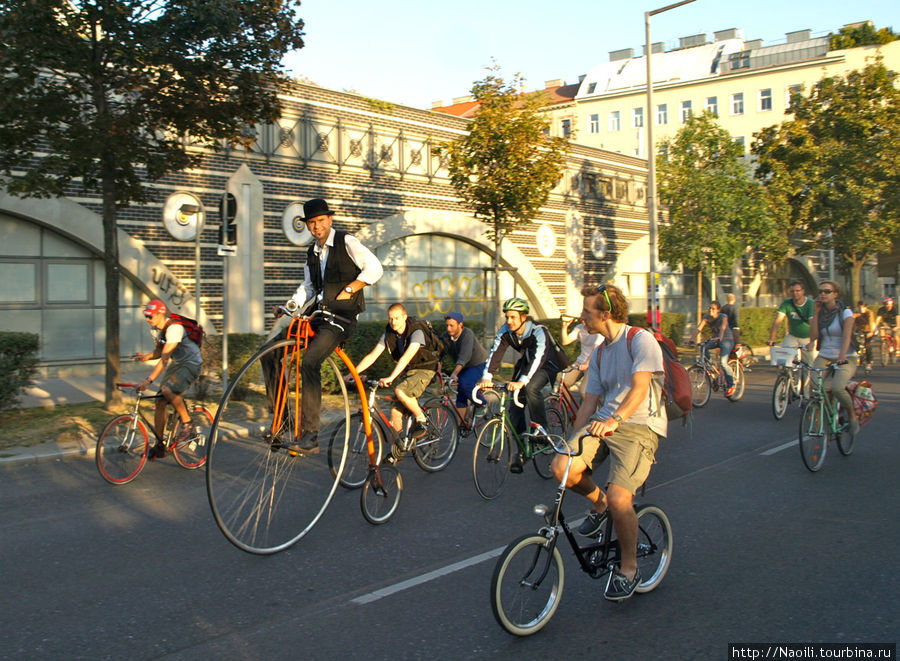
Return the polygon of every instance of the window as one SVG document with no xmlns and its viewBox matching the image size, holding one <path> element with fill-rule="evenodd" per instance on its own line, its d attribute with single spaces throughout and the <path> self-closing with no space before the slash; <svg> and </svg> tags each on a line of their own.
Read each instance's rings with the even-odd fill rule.
<svg viewBox="0 0 900 661">
<path fill-rule="evenodd" d="M 718 115 L 718 105 L 716 96 L 710 96 L 712 97 L 707 97 L 706 102 L 705 109 L 714 115 Z"/>
<path fill-rule="evenodd" d="M 643 112 L 643 107 L 633 108 L 632 119 L 632 127 L 637 128 L 643 127 L 644 123 Z"/>
<path fill-rule="evenodd" d="M 742 152 L 745 152 L 745 140 L 744 136 L 738 136 L 733 138 L 734 142 L 741 146 L 742 150 Z"/>
<path fill-rule="evenodd" d="M 731 95 L 731 115 L 742 115 L 744 112 L 744 106 L 743 93 L 735 93 Z"/>
<path fill-rule="evenodd" d="M 750 50 L 729 54 L 729 61 L 730 69 L 733 70 L 745 68 L 749 68 L 750 64 Z"/>
<path fill-rule="evenodd" d="M 692 114 L 692 103 L 689 99 L 688 101 L 681 101 L 681 122 L 684 123 L 688 121 Z"/>
<path fill-rule="evenodd" d="M 587 92 L 588 94 L 592 94 L 595 91 L 597 84 L 596 82 L 591 82 L 588 87 Z"/>
<path fill-rule="evenodd" d="M 589 132 L 593 134 L 599 133 L 599 114 L 592 114 L 589 118 Z"/>
<path fill-rule="evenodd" d="M 667 124 L 667 104 L 658 104 L 657 107 L 657 125 L 663 125 Z"/>
<path fill-rule="evenodd" d="M 620 131 L 621 127 L 620 120 L 620 111 L 613 111 L 609 113 L 609 132 L 616 132 Z"/>
<path fill-rule="evenodd" d="M 563 119 L 561 123 L 562 137 L 567 138 L 571 136 L 571 119 Z"/>
<path fill-rule="evenodd" d="M 764 89 L 759 91 L 759 109 L 761 112 L 770 111 L 772 110 L 772 89 Z"/>
<path fill-rule="evenodd" d="M 802 95 L 802 85 L 798 84 L 788 86 L 786 93 L 786 99 L 785 103 L 787 108 L 791 105 L 791 101 L 793 97 L 798 95 Z"/>
</svg>

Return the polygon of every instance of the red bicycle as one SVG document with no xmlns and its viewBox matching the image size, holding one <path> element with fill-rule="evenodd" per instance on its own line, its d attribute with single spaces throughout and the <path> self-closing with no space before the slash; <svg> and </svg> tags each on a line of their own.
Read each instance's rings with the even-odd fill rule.
<svg viewBox="0 0 900 661">
<path fill-rule="evenodd" d="M 880 328 L 881 344 L 881 364 L 884 366 L 897 363 L 897 346 L 896 341 L 893 335 L 893 329 L 887 326 L 882 325 Z"/>
<path fill-rule="evenodd" d="M 558 418 L 563 424 L 562 429 L 555 429 L 551 423 L 550 433 L 564 436 L 569 426 L 573 425 L 579 406 L 580 406 L 569 387 L 564 382 L 564 375 L 579 368 L 572 366 L 567 368 L 560 373 L 559 382 L 554 384 L 552 391 L 545 399 L 545 406 L 547 410 L 556 410 L 559 414 Z M 586 373 L 583 378 L 587 378 Z"/>
</svg>

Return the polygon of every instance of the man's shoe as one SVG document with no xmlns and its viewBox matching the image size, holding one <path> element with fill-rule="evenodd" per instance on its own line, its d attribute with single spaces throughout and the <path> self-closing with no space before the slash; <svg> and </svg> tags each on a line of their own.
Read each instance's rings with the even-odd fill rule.
<svg viewBox="0 0 900 661">
<path fill-rule="evenodd" d="M 192 422 L 186 423 L 182 422 L 178 433 L 174 441 L 177 443 L 181 443 L 190 439 L 196 435 L 196 431 Z"/>
<path fill-rule="evenodd" d="M 607 600 L 616 601 L 620 601 L 631 597 L 634 593 L 641 580 L 639 568 L 637 569 L 633 578 L 629 580 L 624 574 L 617 570 L 613 570 L 610 575 L 604 596 Z"/>
<path fill-rule="evenodd" d="M 736 386 L 732 385 L 726 389 L 725 394 L 728 398 L 729 397 L 733 396 L 736 391 Z"/>
<path fill-rule="evenodd" d="M 417 420 L 413 420 L 412 424 L 409 430 L 409 438 L 415 440 L 419 440 L 425 437 L 427 433 L 426 425 Z"/>
<path fill-rule="evenodd" d="M 163 443 L 158 442 L 150 448 L 147 455 L 147 459 L 150 461 L 154 461 L 156 459 L 164 458 L 166 455 L 166 451 L 165 447 Z"/>
<path fill-rule="evenodd" d="M 513 458 L 512 462 L 510 466 L 510 472 L 518 474 L 522 473 L 524 468 L 523 460 L 521 454 L 517 454 Z"/>
<path fill-rule="evenodd" d="M 404 454 L 404 450 L 395 443 L 390 446 L 390 450 L 382 459 L 380 463 L 395 466 L 400 463 Z"/>
<path fill-rule="evenodd" d="M 319 450 L 317 432 L 312 432 L 308 431 L 303 433 L 298 442 L 292 443 L 286 446 L 289 455 L 296 456 L 300 454 L 316 454 Z"/>
<path fill-rule="evenodd" d="M 577 529 L 578 534 L 587 537 L 597 537 L 602 531 L 606 521 L 607 515 L 607 511 L 600 513 L 594 509 L 584 520 Z"/>
</svg>

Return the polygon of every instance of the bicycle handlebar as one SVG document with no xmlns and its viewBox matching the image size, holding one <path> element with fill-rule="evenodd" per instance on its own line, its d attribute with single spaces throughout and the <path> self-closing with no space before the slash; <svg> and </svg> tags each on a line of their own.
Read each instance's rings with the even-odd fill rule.
<svg viewBox="0 0 900 661">
<path fill-rule="evenodd" d="M 344 327 L 334 321 L 341 322 L 345 324 L 352 324 L 353 320 L 339 315 L 324 309 L 315 309 L 305 317 L 311 320 L 317 316 L 325 318 L 328 322 L 344 330 Z M 293 318 L 301 318 L 304 316 L 298 303 L 294 299 L 290 299 L 283 305 L 278 307 Z"/>
<path fill-rule="evenodd" d="M 485 402 L 477 396 L 478 391 L 482 389 L 480 385 L 476 385 L 472 391 L 471 397 L 473 402 L 478 405 L 483 405 Z M 513 401 L 518 408 L 524 408 L 525 404 L 518 399 L 518 394 L 521 389 L 513 391 Z M 491 389 L 498 389 L 510 391 L 507 384 L 498 384 L 492 385 Z"/>
</svg>

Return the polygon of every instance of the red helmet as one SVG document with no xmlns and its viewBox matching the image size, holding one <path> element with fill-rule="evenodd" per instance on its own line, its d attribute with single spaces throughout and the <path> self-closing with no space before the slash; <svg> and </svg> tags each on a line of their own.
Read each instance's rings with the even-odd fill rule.
<svg viewBox="0 0 900 661">
<path fill-rule="evenodd" d="M 165 313 L 167 310 L 165 303 L 158 299 L 153 299 L 148 303 L 143 312 L 144 316 L 148 318 L 157 313 Z"/>
<path fill-rule="evenodd" d="M 885 297 L 882 302 L 884 304 L 893 303 L 893 298 L 889 297 Z"/>
</svg>

